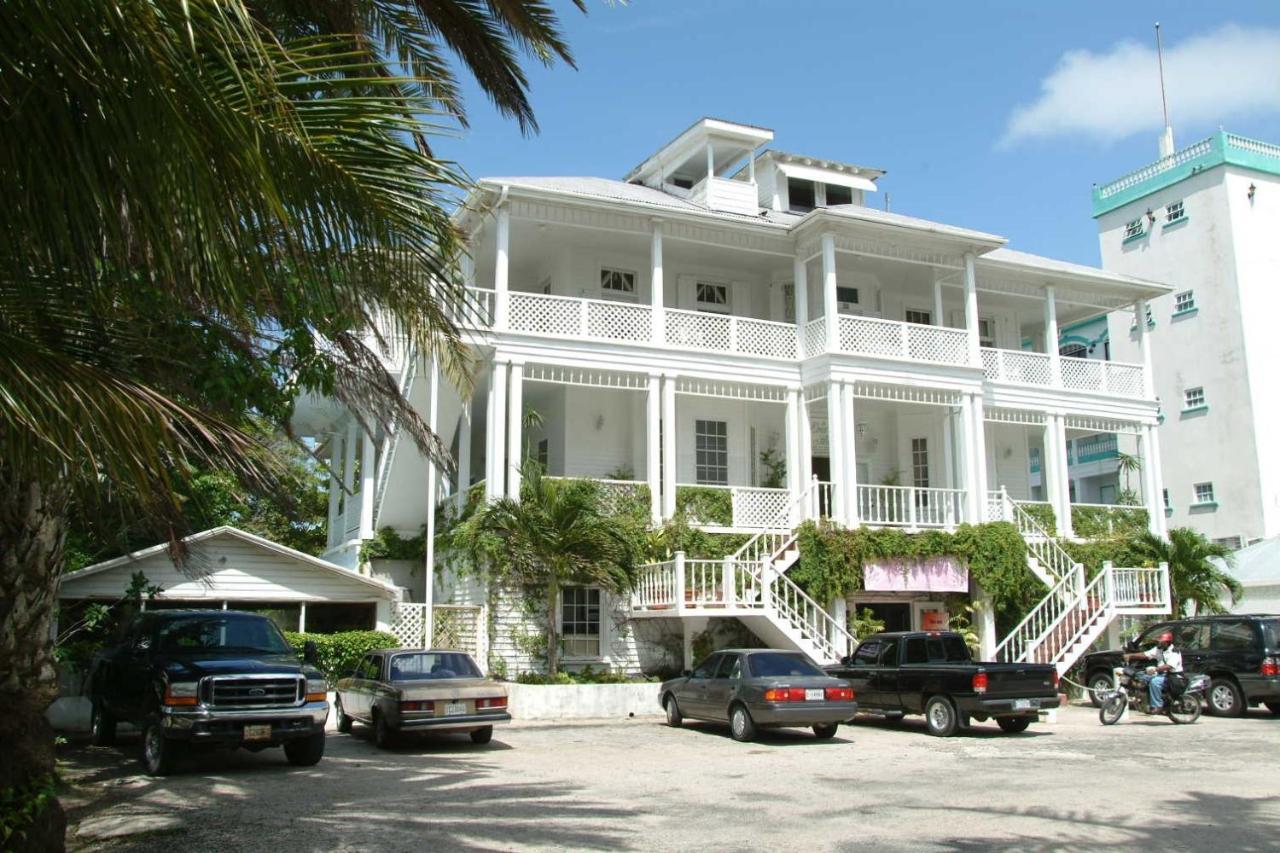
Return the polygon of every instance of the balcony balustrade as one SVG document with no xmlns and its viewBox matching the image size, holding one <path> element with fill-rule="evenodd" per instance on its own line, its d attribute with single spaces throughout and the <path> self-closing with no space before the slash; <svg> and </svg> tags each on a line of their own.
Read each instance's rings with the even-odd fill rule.
<svg viewBox="0 0 1280 853">
<path fill-rule="evenodd" d="M 838 351 L 842 353 L 876 356 L 922 362 L 955 365 L 968 365 L 968 333 L 962 329 L 885 320 L 873 318 L 843 315 L 838 318 Z"/>
<path fill-rule="evenodd" d="M 1142 365 L 1062 356 L 1061 360 L 1061 387 L 1070 390 L 1110 394 L 1139 398 L 1146 396 Z M 1055 386 L 1051 360 L 1047 354 L 1041 353 L 983 347 L 981 353 L 985 376 L 990 381 L 1045 387 Z"/>
</svg>

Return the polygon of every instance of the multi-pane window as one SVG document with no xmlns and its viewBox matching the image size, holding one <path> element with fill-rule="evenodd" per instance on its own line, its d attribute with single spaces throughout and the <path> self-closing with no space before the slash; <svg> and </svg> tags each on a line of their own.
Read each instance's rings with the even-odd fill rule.
<svg viewBox="0 0 1280 853">
<path fill-rule="evenodd" d="M 1166 223 L 1170 223 L 1178 221 L 1186 217 L 1183 200 L 1179 200 L 1166 205 Z"/>
<path fill-rule="evenodd" d="M 560 620 L 561 643 L 564 655 L 571 658 L 596 658 L 600 656 L 600 614 L 601 592 L 597 587 L 563 587 Z"/>
<path fill-rule="evenodd" d="M 632 272 L 607 268 L 602 268 L 600 277 L 601 289 L 606 294 L 616 296 L 634 297 L 636 293 L 636 274 Z"/>
<path fill-rule="evenodd" d="M 825 184 L 827 206 L 844 205 L 852 204 L 853 200 L 852 189 L 848 187 L 830 184 Z"/>
<path fill-rule="evenodd" d="M 1214 544 L 1220 545 L 1224 546 L 1233 551 L 1238 550 L 1242 547 L 1242 537 L 1238 536 L 1219 537 L 1212 540 Z"/>
<path fill-rule="evenodd" d="M 1139 218 L 1126 223 L 1124 234 L 1124 238 L 1127 239 L 1139 236 L 1143 234 L 1142 218 Z"/>
<path fill-rule="evenodd" d="M 729 297 L 729 286 L 725 284 L 698 281 L 695 286 L 695 292 L 697 308 L 702 311 L 709 311 L 719 313 L 729 313 L 730 308 Z"/>
<path fill-rule="evenodd" d="M 1060 346 L 1059 350 L 1060 356 L 1066 357 L 1085 358 L 1088 354 L 1088 350 L 1085 345 L 1077 343 L 1071 343 Z"/>
<path fill-rule="evenodd" d="M 907 323 L 926 325 L 932 325 L 932 316 L 930 311 L 926 311 L 911 309 L 906 309 L 904 313 L 904 318 Z"/>
<path fill-rule="evenodd" d="M 1215 502 L 1214 493 L 1214 488 L 1212 482 L 1206 482 L 1204 483 L 1198 483 L 1194 485 L 1194 495 L 1196 504 L 1204 504 Z"/>
<path fill-rule="evenodd" d="M 727 421 L 695 420 L 695 475 L 697 484 L 718 485 L 728 485 L 728 460 Z"/>
<path fill-rule="evenodd" d="M 838 307 L 843 310 L 859 304 L 859 291 L 857 287 L 838 286 L 836 292 Z"/>
<path fill-rule="evenodd" d="M 1206 405 L 1206 399 L 1203 387 L 1188 388 L 1184 393 L 1184 409 L 1192 409 L 1202 407 Z"/>
<path fill-rule="evenodd" d="M 979 318 L 978 327 L 979 331 L 980 347 L 995 348 L 996 344 L 995 337 L 995 326 L 994 321 L 990 318 Z"/>
<path fill-rule="evenodd" d="M 912 481 L 914 486 L 918 488 L 929 488 L 929 467 L 927 438 L 911 438 L 912 470 Z"/>
<path fill-rule="evenodd" d="M 1195 309 L 1196 305 L 1193 291 L 1189 290 L 1175 294 L 1174 301 L 1174 313 L 1178 314 L 1190 311 Z"/>
</svg>

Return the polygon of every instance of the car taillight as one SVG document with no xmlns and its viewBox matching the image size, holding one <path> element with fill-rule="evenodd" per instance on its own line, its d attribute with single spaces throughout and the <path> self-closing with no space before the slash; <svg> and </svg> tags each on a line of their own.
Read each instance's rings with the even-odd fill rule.
<svg viewBox="0 0 1280 853">
<path fill-rule="evenodd" d="M 1262 662 L 1260 673 L 1263 676 L 1275 676 L 1280 675 L 1280 661 L 1275 657 L 1265 657 Z"/>
<path fill-rule="evenodd" d="M 506 708 L 508 703 L 507 697 L 501 697 L 481 698 L 476 701 L 476 706 L 477 710 L 486 709 L 491 709 Z"/>
<path fill-rule="evenodd" d="M 435 704 L 431 701 L 403 701 L 398 704 L 401 712 L 433 712 Z"/>
<path fill-rule="evenodd" d="M 1055 691 L 1059 688 L 1060 682 L 1060 675 L 1055 666 L 1051 676 L 1051 685 Z"/>
<path fill-rule="evenodd" d="M 777 702 L 786 702 L 805 701 L 806 696 L 804 688 L 773 688 L 765 691 L 764 697 L 766 701 Z"/>
<path fill-rule="evenodd" d="M 854 693 L 852 687 L 834 687 L 826 689 L 826 699 L 829 701 L 842 701 L 846 702 L 853 701 L 854 697 Z"/>
<path fill-rule="evenodd" d="M 982 670 L 973 675 L 971 683 L 972 689 L 974 693 L 983 694 L 987 692 L 989 681 L 988 674 Z"/>
</svg>

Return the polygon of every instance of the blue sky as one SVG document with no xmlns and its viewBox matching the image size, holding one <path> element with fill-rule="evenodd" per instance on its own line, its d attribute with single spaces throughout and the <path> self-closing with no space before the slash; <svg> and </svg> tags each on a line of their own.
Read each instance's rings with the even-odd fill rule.
<svg viewBox="0 0 1280 853">
<path fill-rule="evenodd" d="M 558 4 L 579 69 L 528 67 L 541 134 L 523 139 L 516 125 L 499 117 L 469 81 L 466 90 L 472 127 L 459 138 L 440 142 L 437 153 L 459 161 L 471 175 L 592 175 L 618 177 L 700 116 L 709 115 L 773 128 L 776 148 L 886 169 L 875 205 L 889 193 L 894 211 L 1003 234 L 1014 248 L 1097 265 L 1096 230 L 1090 215 L 1090 188 L 1155 160 L 1161 121 L 1154 67 L 1152 23 L 1162 22 L 1172 119 L 1178 148 L 1223 127 L 1233 132 L 1280 143 L 1280 5 L 1274 1 L 1128 4 L 1089 2 L 839 2 L 832 0 L 636 0 L 622 7 L 589 0 L 590 15 L 580 16 L 567 1 Z"/>
</svg>

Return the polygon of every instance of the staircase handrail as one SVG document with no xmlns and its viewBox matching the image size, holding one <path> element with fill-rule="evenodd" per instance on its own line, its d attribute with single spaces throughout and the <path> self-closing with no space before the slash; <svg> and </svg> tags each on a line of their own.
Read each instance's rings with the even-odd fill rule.
<svg viewBox="0 0 1280 853">
<path fill-rule="evenodd" d="M 727 558 L 736 562 L 759 562 L 777 553 L 780 546 L 792 537 L 793 519 L 796 510 L 808 505 L 814 486 L 813 482 L 794 499 L 776 513 L 767 525 Z M 762 542 L 768 550 L 761 549 Z"/>
<path fill-rule="evenodd" d="M 995 660 L 1021 661 L 1029 649 L 1035 648 L 1070 610 L 1079 606 L 1082 598 L 1074 593 L 1078 582 L 1074 572 L 1058 582 L 1009 633 L 995 648 Z M 1009 658 L 1002 657 L 1008 647 L 1021 639 L 1021 648 Z M 1104 572 L 1097 577 L 1104 577 Z"/>
<path fill-rule="evenodd" d="M 1112 586 L 1106 579 L 1111 570 L 1105 567 L 1084 588 L 1079 605 L 1084 615 L 1075 631 L 1058 648 L 1051 663 L 1057 664 L 1070 649 L 1080 640 L 1099 613 L 1104 613 L 1112 609 L 1113 604 L 1109 596 Z M 1091 596 L 1099 585 L 1103 591 L 1096 607 L 1090 604 Z M 1037 647 L 1048 635 L 1047 631 L 1037 642 Z M 1057 629 L 1056 625 L 1049 630 Z"/>
<path fill-rule="evenodd" d="M 780 595 L 776 588 L 771 591 L 771 598 L 775 611 L 794 624 L 816 645 L 830 653 L 833 658 L 838 659 L 848 653 L 856 642 L 856 638 L 836 620 L 828 614 L 822 606 L 791 579 L 782 574 L 774 573 L 772 584 L 782 586 L 784 594 Z M 739 561 L 752 575 L 760 571 L 759 581 L 763 586 L 765 582 L 763 575 L 764 564 L 751 561 Z M 845 640 L 846 651 L 842 654 L 833 640 L 822 629 L 831 629 Z M 820 618 L 814 619 L 807 618 L 799 606 L 806 605 L 813 613 L 820 614 Z M 793 603 L 791 598 L 797 599 L 800 605 Z"/>
<path fill-rule="evenodd" d="M 1002 488 L 1001 495 L 1009 515 L 1020 535 L 1038 561 L 1055 580 L 1060 581 L 1073 578 L 1079 565 L 1035 519 L 1010 498 L 1006 489 Z"/>
</svg>

